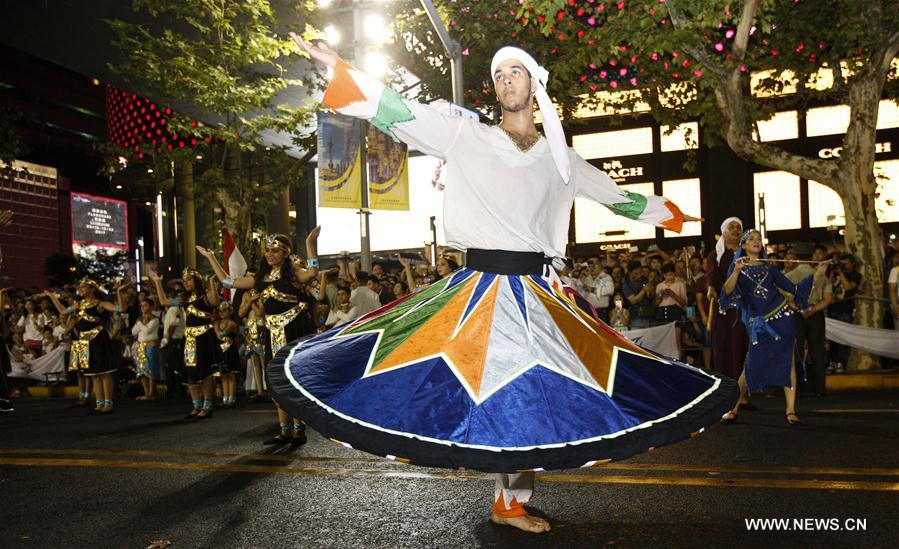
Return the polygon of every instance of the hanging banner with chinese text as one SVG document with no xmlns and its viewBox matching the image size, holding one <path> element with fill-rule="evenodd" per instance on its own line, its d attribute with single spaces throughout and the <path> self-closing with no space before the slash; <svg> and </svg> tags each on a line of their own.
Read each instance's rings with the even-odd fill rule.
<svg viewBox="0 0 899 549">
<path fill-rule="evenodd" d="M 386 210 L 401 210 L 406 211 L 410 210 L 409 201 L 408 151 L 407 145 L 395 141 L 372 125 L 369 125 L 367 143 L 367 161 L 369 188 L 369 205 L 371 209 Z"/>
<path fill-rule="evenodd" d="M 333 113 L 319 113 L 318 118 L 318 169 L 319 207 L 342 208 L 357 209 L 361 207 L 361 161 L 360 150 L 361 124 L 358 119 Z"/>
</svg>

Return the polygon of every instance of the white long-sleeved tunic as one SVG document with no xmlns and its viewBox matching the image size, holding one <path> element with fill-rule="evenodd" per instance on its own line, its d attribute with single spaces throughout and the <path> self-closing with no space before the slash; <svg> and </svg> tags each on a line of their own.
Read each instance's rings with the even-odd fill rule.
<svg viewBox="0 0 899 549">
<path fill-rule="evenodd" d="M 604 172 L 591 165 L 570 148 L 572 178 L 567 186 L 557 171 L 547 141 L 542 137 L 528 152 L 521 152 L 501 129 L 472 120 L 444 114 L 434 107 L 405 99 L 376 80 L 340 61 L 323 99 L 325 104 L 343 114 L 368 120 L 385 133 L 425 153 L 447 161 L 447 178 L 444 203 L 444 225 L 447 244 L 462 251 L 472 248 L 540 252 L 549 257 L 564 257 L 567 242 L 570 213 L 575 196 L 590 198 L 601 203 L 617 214 L 679 232 L 684 216 L 675 205 L 663 197 L 638 195 L 623 190 Z"/>
</svg>

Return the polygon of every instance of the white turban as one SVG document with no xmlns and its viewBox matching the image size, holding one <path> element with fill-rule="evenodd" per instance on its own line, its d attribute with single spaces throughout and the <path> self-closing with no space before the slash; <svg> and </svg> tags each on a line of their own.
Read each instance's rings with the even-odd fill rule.
<svg viewBox="0 0 899 549">
<path fill-rule="evenodd" d="M 715 248 L 717 257 L 716 262 L 720 264 L 720 261 L 725 251 L 725 233 L 729 224 L 735 221 L 740 224 L 742 233 L 743 224 L 739 217 L 729 217 L 723 221 L 720 228 L 721 236 L 718 240 Z"/>
<path fill-rule="evenodd" d="M 557 169 L 565 183 L 568 184 L 570 177 L 570 161 L 568 147 L 562 125 L 555 108 L 546 91 L 549 73 L 544 67 L 540 66 L 532 56 L 519 48 L 506 46 L 501 48 L 495 53 L 491 65 L 490 73 L 492 79 L 498 65 L 507 60 L 514 59 L 522 63 L 537 82 L 537 90 L 535 96 L 541 112 L 543 131 L 549 145 Z"/>
</svg>

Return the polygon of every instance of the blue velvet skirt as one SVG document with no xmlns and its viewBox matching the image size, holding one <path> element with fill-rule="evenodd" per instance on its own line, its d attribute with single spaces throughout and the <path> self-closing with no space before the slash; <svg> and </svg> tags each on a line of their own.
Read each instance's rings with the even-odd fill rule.
<svg viewBox="0 0 899 549">
<path fill-rule="evenodd" d="M 697 434 L 731 408 L 739 395 L 734 381 L 654 354 L 640 347 L 578 308 L 553 280 L 536 275 L 499 275 L 464 268 L 418 293 L 400 299 L 353 322 L 283 347 L 268 366 L 269 389 L 281 407 L 324 435 L 347 446 L 398 461 L 427 466 L 502 472 L 573 468 L 626 457 Z"/>
<path fill-rule="evenodd" d="M 756 341 L 750 343 L 744 366 L 746 380 L 750 393 L 791 386 L 791 369 L 795 361 L 797 372 L 797 380 L 803 379 L 804 373 L 801 358 L 797 353 L 795 343 L 796 321 L 796 312 L 787 306 L 766 322 L 769 329 L 760 332 Z"/>
</svg>

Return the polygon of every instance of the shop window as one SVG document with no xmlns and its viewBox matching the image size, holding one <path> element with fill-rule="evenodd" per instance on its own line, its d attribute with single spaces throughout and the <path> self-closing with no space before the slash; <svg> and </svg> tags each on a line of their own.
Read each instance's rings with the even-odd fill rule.
<svg viewBox="0 0 899 549">
<path fill-rule="evenodd" d="M 768 120 L 757 122 L 761 142 L 766 142 L 798 138 L 798 115 L 797 111 L 786 111 L 777 113 Z"/>
<path fill-rule="evenodd" d="M 640 90 L 624 90 L 622 91 L 601 91 L 594 94 L 595 106 L 587 106 L 586 101 L 589 96 L 585 95 L 578 96 L 582 101 L 573 115 L 579 119 L 583 119 L 613 115 L 628 114 L 638 112 L 647 112 L 651 109 L 650 105 L 641 99 Z"/>
<path fill-rule="evenodd" d="M 575 239 L 577 243 L 614 242 L 654 239 L 656 234 L 654 226 L 617 215 L 604 206 L 592 200 L 583 198 L 575 198 Z M 622 189 L 632 192 L 648 195 L 654 194 L 654 185 L 650 182 L 633 184 L 621 185 Z"/>
<path fill-rule="evenodd" d="M 875 206 L 877 210 L 878 220 L 882 223 L 889 223 L 899 221 L 899 160 L 888 160 L 884 161 L 875 162 L 874 167 L 874 172 L 878 182 L 877 191 L 878 195 L 875 202 Z"/>
<path fill-rule="evenodd" d="M 895 128 L 899 127 L 899 105 L 895 101 L 885 100 L 880 101 L 877 122 L 877 129 L 882 129 Z"/>
<path fill-rule="evenodd" d="M 844 134 L 848 126 L 850 115 L 850 108 L 845 105 L 839 105 L 835 106 L 823 107 L 809 109 L 806 114 L 806 132 L 809 137 L 825 135 Z"/>
<path fill-rule="evenodd" d="M 877 195 L 875 203 L 878 219 L 881 223 L 895 222 L 899 221 L 899 159 L 875 162 L 874 171 L 877 182 Z M 845 216 L 843 204 L 837 193 L 824 185 L 814 181 L 809 181 L 809 227 L 814 228 L 833 226 L 845 226 Z"/>
<path fill-rule="evenodd" d="M 756 97 L 774 97 L 783 95 L 796 93 L 797 89 L 797 80 L 794 72 L 788 69 L 776 74 L 775 69 L 764 71 L 760 71 L 752 72 L 750 76 L 750 86 L 751 94 Z M 765 86 L 763 89 L 762 84 L 763 82 Z"/>
<path fill-rule="evenodd" d="M 764 193 L 766 220 L 767 230 L 785 230 L 801 228 L 801 221 L 799 177 L 783 171 L 754 173 L 754 198 L 755 226 L 759 227 L 759 194 Z"/>
<path fill-rule="evenodd" d="M 574 135 L 572 141 L 574 150 L 584 159 L 609 158 L 653 153 L 652 136 L 652 128 L 648 127 L 639 128 L 579 135 Z"/>
<path fill-rule="evenodd" d="M 677 205 L 684 213 L 698 218 L 702 217 L 700 193 L 700 181 L 697 177 L 690 179 L 671 180 L 663 182 L 662 194 Z M 672 237 L 701 235 L 702 229 L 702 223 L 698 222 L 684 223 L 681 234 L 666 230 L 664 232 L 664 237 Z"/>
<path fill-rule="evenodd" d="M 810 228 L 816 228 L 832 226 L 845 226 L 845 215 L 843 206 L 838 194 L 828 187 L 815 181 L 809 181 L 808 185 L 809 219 L 809 224 Z"/>
<path fill-rule="evenodd" d="M 698 123 L 693 122 L 676 125 L 671 133 L 666 135 L 669 131 L 671 127 L 667 125 L 662 125 L 660 129 L 661 147 L 662 152 L 685 150 L 698 148 Z"/>
</svg>

